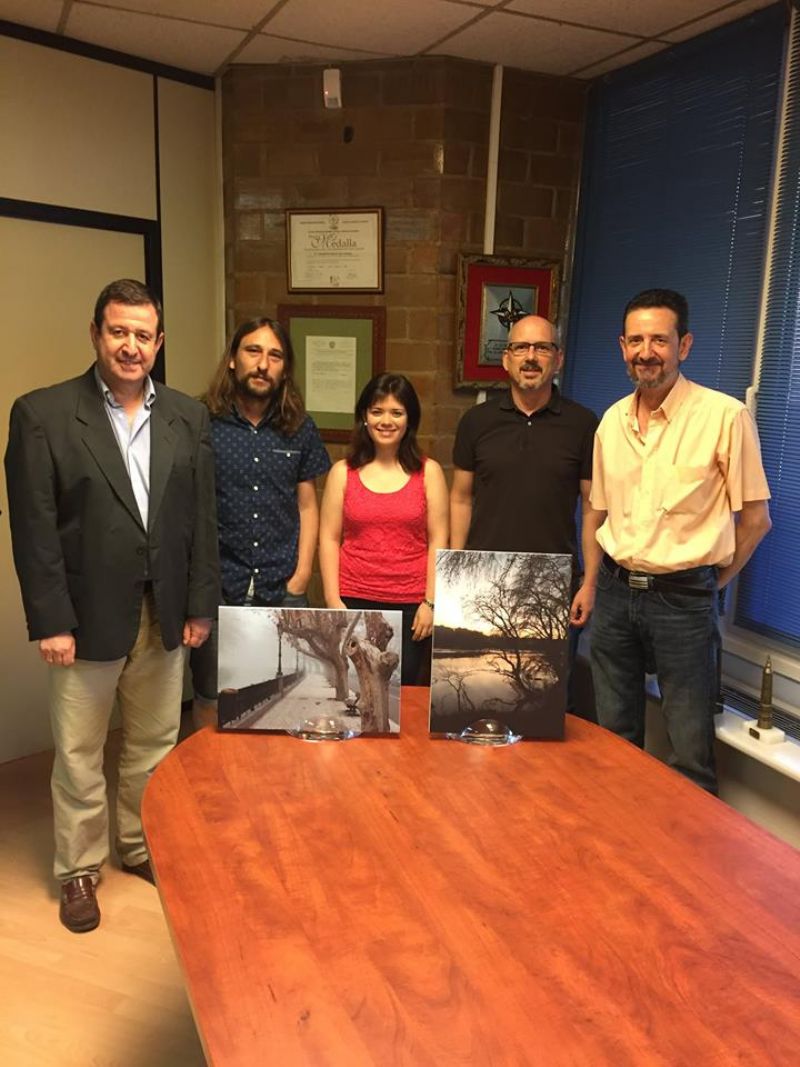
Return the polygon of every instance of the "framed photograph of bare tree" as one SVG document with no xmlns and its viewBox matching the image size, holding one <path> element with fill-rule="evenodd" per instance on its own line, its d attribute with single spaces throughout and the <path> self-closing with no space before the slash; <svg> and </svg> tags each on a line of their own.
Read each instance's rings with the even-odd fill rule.
<svg viewBox="0 0 800 1067">
<path fill-rule="evenodd" d="M 572 561 L 570 555 L 442 550 L 437 553 L 430 712 L 430 732 L 457 734 L 481 719 L 496 719 L 514 734 L 529 738 L 563 738 L 568 664 L 568 636 Z"/>
<path fill-rule="evenodd" d="M 268 607 L 223 607 L 219 610 L 219 673 L 218 718 L 220 730 L 295 732 L 310 718 L 341 720 L 349 734 L 392 734 L 400 730 L 401 612 Z"/>
</svg>

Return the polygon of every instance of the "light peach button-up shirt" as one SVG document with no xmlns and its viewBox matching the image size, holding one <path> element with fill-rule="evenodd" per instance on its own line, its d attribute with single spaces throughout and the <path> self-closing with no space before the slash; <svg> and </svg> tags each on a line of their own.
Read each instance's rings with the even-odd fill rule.
<svg viewBox="0 0 800 1067">
<path fill-rule="evenodd" d="M 720 392 L 692 383 L 680 375 L 661 406 L 651 413 L 645 434 L 638 424 L 636 392 L 613 405 L 602 418 L 595 441 L 591 503 L 594 508 L 608 513 L 597 535 L 603 550 L 623 567 L 653 573 L 666 573 L 702 565 L 726 566 L 733 558 L 735 544 L 734 513 L 741 510 L 743 502 L 769 499 L 770 495 L 763 469 L 757 432 L 750 414 L 741 402 Z"/>
</svg>

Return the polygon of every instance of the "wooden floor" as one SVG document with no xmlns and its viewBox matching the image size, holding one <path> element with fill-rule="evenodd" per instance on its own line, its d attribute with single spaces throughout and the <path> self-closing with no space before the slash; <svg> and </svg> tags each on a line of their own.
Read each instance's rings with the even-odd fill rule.
<svg viewBox="0 0 800 1067">
<path fill-rule="evenodd" d="M 0 1064 L 6 1067 L 201 1067 L 205 1064 L 156 889 L 140 879 L 122 874 L 116 866 L 107 865 L 98 891 L 102 918 L 98 930 L 78 935 L 68 932 L 58 921 L 58 888 L 52 877 L 52 822 L 49 789 L 51 754 L 46 753 L 0 765 Z M 109 749 L 115 748 L 117 739 L 112 736 Z"/>
</svg>

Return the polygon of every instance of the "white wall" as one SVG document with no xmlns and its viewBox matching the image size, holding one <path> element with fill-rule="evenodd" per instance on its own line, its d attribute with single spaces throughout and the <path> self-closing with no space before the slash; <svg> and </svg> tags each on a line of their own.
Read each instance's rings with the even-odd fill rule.
<svg viewBox="0 0 800 1067">
<path fill-rule="evenodd" d="M 0 197 L 159 222 L 159 190 L 167 348 L 166 381 L 194 395 L 202 391 L 222 348 L 222 240 L 217 223 L 222 195 L 217 175 L 213 91 L 158 78 L 158 148 L 156 152 L 155 79 L 149 74 L 0 36 L 0 144 L 5 145 L 0 173 Z M 0 317 L 4 331 L 4 359 L 0 374 L 0 445 L 5 452 L 9 409 L 15 395 L 79 374 L 94 358 L 88 342 L 88 325 L 97 293 L 110 279 L 144 275 L 144 242 L 140 235 L 0 217 Z M 0 659 L 7 705 L 0 721 L 0 762 L 51 747 L 45 700 L 46 669 L 27 640 L 10 550 L 4 472 L 0 486 Z"/>
<path fill-rule="evenodd" d="M 224 348 L 224 275 L 221 195 L 219 191 L 221 178 L 217 164 L 215 95 L 179 83 L 158 79 L 163 277 L 167 335 L 167 384 L 195 396 L 205 387 Z"/>
<path fill-rule="evenodd" d="M 152 77 L 146 74 L 10 38 L 0 37 L 0 143 L 4 145 L 0 196 L 144 218 L 155 218 L 157 207 L 153 126 Z"/>
</svg>

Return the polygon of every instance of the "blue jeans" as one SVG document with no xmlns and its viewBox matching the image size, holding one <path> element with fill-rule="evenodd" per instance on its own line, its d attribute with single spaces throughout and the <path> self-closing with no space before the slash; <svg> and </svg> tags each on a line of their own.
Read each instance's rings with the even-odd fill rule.
<svg viewBox="0 0 800 1067">
<path fill-rule="evenodd" d="M 717 793 L 713 744 L 714 738 L 713 717 L 718 686 L 717 656 L 719 645 L 717 578 L 716 567 L 698 567 L 681 575 L 691 575 L 691 586 L 710 590 L 707 596 L 686 595 L 677 587 L 668 591 L 631 589 L 601 564 L 591 628 L 591 665 L 599 724 L 643 748 L 645 725 L 645 665 L 655 666 L 662 699 L 662 710 L 672 751 L 666 762 L 709 792 Z"/>
</svg>

